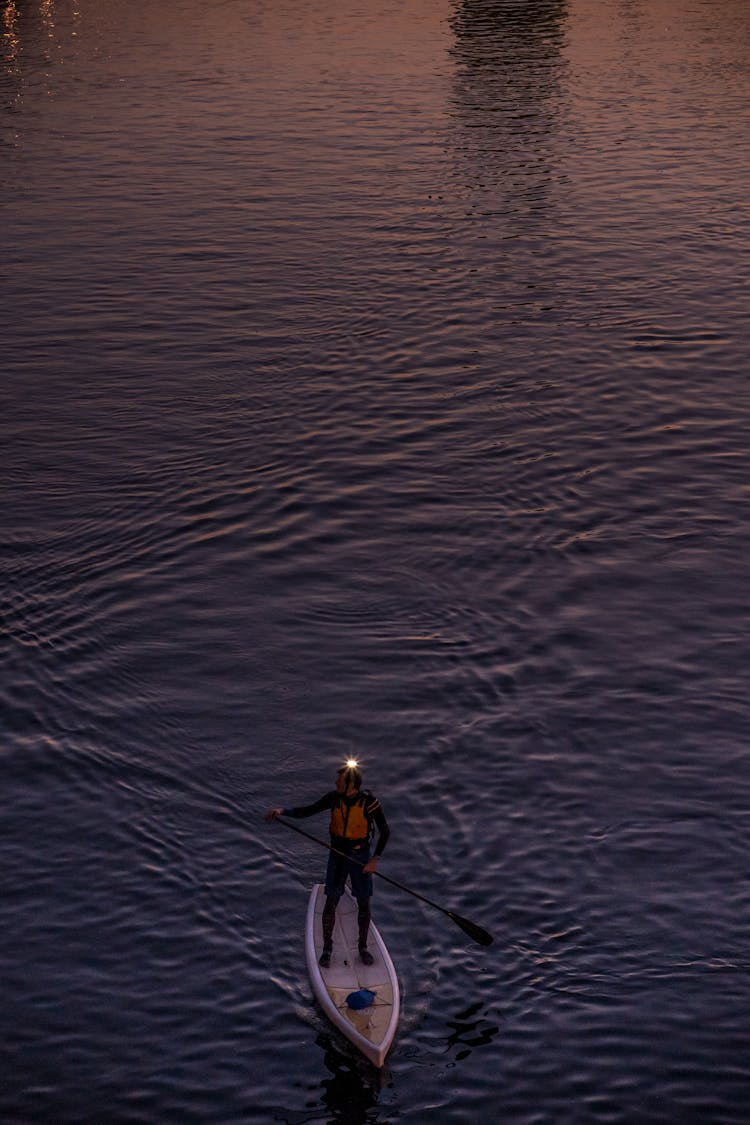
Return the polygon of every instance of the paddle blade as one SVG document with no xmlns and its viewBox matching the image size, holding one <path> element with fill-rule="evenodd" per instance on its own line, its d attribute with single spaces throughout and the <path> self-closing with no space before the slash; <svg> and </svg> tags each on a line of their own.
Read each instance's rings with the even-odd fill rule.
<svg viewBox="0 0 750 1125">
<path fill-rule="evenodd" d="M 484 946 L 490 946 L 493 942 L 493 937 L 485 930 L 471 921 L 451 911 L 446 911 L 449 917 L 461 928 L 463 932 L 478 944 Z"/>
</svg>

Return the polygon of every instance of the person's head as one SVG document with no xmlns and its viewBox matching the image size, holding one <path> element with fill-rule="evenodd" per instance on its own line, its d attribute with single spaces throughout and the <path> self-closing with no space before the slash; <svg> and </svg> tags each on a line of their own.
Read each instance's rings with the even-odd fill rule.
<svg viewBox="0 0 750 1125">
<path fill-rule="evenodd" d="M 357 763 L 353 759 L 349 759 L 345 764 L 341 766 L 337 772 L 336 781 L 336 790 L 339 794 L 344 795 L 351 794 L 360 790 L 362 782 L 362 774 Z"/>
</svg>

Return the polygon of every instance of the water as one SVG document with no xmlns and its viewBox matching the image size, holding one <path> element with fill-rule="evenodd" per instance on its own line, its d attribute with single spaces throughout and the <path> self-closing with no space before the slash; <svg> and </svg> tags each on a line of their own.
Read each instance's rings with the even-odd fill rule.
<svg viewBox="0 0 750 1125">
<path fill-rule="evenodd" d="M 747 354 L 750 11 L 742 0 L 586 0 L 303 3 L 5 0 L 0 5 L 0 206 L 2 210 L 2 742 L 0 1118 L 16 1123 L 342 1123 L 747 1123 L 750 1086 L 748 842 L 748 418 Z M 267 805 L 315 799 L 352 747 L 393 828 L 383 870 L 494 933 L 492 948 L 477 948 L 444 916 L 380 883 L 374 910 L 402 977 L 401 1031 L 382 1076 L 352 1054 L 314 1007 L 301 956 L 307 890 L 323 871 L 323 851 L 260 817 Z"/>
</svg>

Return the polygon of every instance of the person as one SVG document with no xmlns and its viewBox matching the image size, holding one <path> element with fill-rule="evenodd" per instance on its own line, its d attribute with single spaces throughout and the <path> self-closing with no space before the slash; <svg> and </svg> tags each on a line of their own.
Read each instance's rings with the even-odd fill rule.
<svg viewBox="0 0 750 1125">
<path fill-rule="evenodd" d="M 390 835 L 390 830 L 379 800 L 369 791 L 362 789 L 362 773 L 356 761 L 351 759 L 337 770 L 334 789 L 312 804 L 287 808 L 271 808 L 266 815 L 266 821 L 283 815 L 295 818 L 304 818 L 327 810 L 331 813 L 329 826 L 331 846 L 337 850 L 329 852 L 325 886 L 326 899 L 322 915 L 323 948 L 319 961 L 322 968 L 329 968 L 331 961 L 336 910 L 348 876 L 358 907 L 358 945 L 360 958 L 364 964 L 371 965 L 374 959 L 366 946 L 371 918 L 372 877 Z M 378 834 L 376 845 L 371 855 L 372 841 L 376 829 Z"/>
</svg>

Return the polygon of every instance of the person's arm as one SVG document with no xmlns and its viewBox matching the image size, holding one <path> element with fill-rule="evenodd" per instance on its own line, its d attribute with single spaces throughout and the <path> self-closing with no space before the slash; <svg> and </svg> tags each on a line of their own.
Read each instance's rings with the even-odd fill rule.
<svg viewBox="0 0 750 1125">
<path fill-rule="evenodd" d="M 317 801 L 309 805 L 283 808 L 279 807 L 270 809 L 265 815 L 265 819 L 270 820 L 282 815 L 294 818 L 300 818 L 307 817 L 331 808 L 336 797 L 336 793 L 332 791 L 322 797 Z"/>
<path fill-rule="evenodd" d="M 377 798 L 373 798 L 372 803 L 367 806 L 367 812 L 378 830 L 378 840 L 373 855 L 363 869 L 364 873 L 368 874 L 374 872 L 377 868 L 378 862 L 389 839 L 390 829 L 380 803 Z"/>
</svg>

